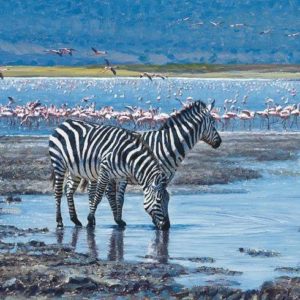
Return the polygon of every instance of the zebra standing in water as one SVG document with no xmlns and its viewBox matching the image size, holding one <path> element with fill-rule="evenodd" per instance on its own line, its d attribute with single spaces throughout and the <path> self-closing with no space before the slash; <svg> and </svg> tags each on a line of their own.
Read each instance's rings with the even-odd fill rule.
<svg viewBox="0 0 300 300">
<path fill-rule="evenodd" d="M 160 163 L 164 171 L 168 178 L 168 183 L 173 178 L 177 169 L 187 154 L 195 145 L 198 141 L 202 140 L 214 148 L 218 148 L 222 141 L 215 127 L 215 122 L 210 113 L 214 106 L 214 101 L 208 106 L 201 101 L 196 101 L 185 108 L 176 115 L 169 118 L 163 126 L 158 130 L 154 131 L 142 132 L 141 135 L 145 143 L 147 143 Z M 119 182 L 111 180 L 107 187 L 106 194 L 113 212 L 115 222 L 121 226 L 127 225 L 122 219 L 122 210 L 125 190 L 128 182 L 126 180 Z M 89 184 L 89 193 L 90 205 L 93 198 L 95 183 L 91 181 Z M 72 180 L 70 177 L 67 182 L 72 185 Z M 71 209 L 74 209 L 74 204 L 71 200 L 72 205 Z M 69 190 L 68 184 L 66 189 Z"/>
<path fill-rule="evenodd" d="M 93 199 L 90 203 L 90 213 L 88 217 L 88 226 L 95 226 L 95 213 L 97 206 L 103 195 L 110 180 L 126 180 L 129 178 L 133 183 L 141 185 L 144 191 L 144 208 L 150 215 L 154 224 L 160 229 L 168 229 L 170 225 L 168 214 L 168 206 L 169 196 L 166 190 L 167 179 L 157 160 L 148 146 L 142 142 L 140 135 L 121 128 L 110 126 L 105 126 L 92 123 L 72 120 L 67 120 L 58 127 L 50 137 L 49 142 L 49 151 L 54 173 L 54 182 L 56 205 L 56 219 L 58 227 L 63 227 L 61 212 L 61 202 L 65 173 L 69 171 L 69 176 L 72 180 L 72 185 L 68 184 L 67 198 L 70 210 L 70 215 L 71 219 L 76 225 L 81 226 L 75 211 L 73 201 L 73 191 L 75 191 L 82 178 L 93 182 Z"/>
</svg>

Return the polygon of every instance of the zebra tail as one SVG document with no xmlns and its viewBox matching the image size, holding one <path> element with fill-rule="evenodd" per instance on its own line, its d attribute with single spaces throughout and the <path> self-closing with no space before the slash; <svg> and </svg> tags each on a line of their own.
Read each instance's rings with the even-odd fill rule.
<svg viewBox="0 0 300 300">
<path fill-rule="evenodd" d="M 80 183 L 80 191 L 83 192 L 85 191 L 88 185 L 88 180 L 84 179 L 82 179 Z"/>
</svg>

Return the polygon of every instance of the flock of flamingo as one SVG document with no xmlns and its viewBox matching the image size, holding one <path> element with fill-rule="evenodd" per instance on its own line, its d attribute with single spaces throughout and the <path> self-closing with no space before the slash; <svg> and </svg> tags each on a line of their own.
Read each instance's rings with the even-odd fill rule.
<svg viewBox="0 0 300 300">
<path fill-rule="evenodd" d="M 124 111 L 117 111 L 111 106 L 105 106 L 97 110 L 95 102 L 85 106 L 79 105 L 70 108 L 67 104 L 57 106 L 53 104 L 49 105 L 43 105 L 39 100 L 31 101 L 24 105 L 16 105 L 13 98 L 9 97 L 8 105 L 0 105 L 0 121 L 4 122 L 10 126 L 25 126 L 31 128 L 39 128 L 41 124 L 51 127 L 60 123 L 67 118 L 75 118 L 92 121 L 102 124 L 111 124 L 139 129 L 154 129 L 162 125 L 170 116 L 175 115 L 181 111 L 174 108 L 170 114 L 161 112 L 161 108 L 151 108 L 145 109 L 135 106 L 125 106 Z M 284 130 L 293 129 L 298 129 L 298 119 L 300 115 L 300 104 L 295 104 L 283 106 L 274 104 L 274 100 L 269 98 L 265 100 L 266 109 L 257 111 L 235 108 L 231 100 L 225 99 L 223 109 L 219 107 L 212 110 L 211 114 L 215 121 L 217 127 L 222 130 L 231 130 L 240 129 L 251 130 L 255 124 L 261 129 L 272 130 L 277 123 L 277 130 L 281 125 Z M 187 106 L 193 101 L 193 97 L 189 97 L 184 101 L 180 101 L 183 107 Z"/>
<path fill-rule="evenodd" d="M 9 79 L 1 81 L 0 124 L 2 131 L 11 128 L 18 131 L 41 129 L 51 129 L 67 118 L 76 118 L 104 124 L 110 124 L 138 130 L 149 130 L 159 128 L 169 117 L 178 113 L 182 107 L 186 106 L 193 101 L 199 99 L 197 95 L 201 94 L 209 102 L 215 99 L 217 104 L 211 113 L 219 130 L 229 131 L 260 130 L 297 130 L 300 116 L 300 106 L 297 96 L 298 83 L 289 81 L 231 81 L 170 79 L 162 80 L 154 77 L 153 80 L 141 79 L 120 78 L 111 80 L 99 79 L 68 79 L 64 78 L 54 79 Z M 14 95 L 14 97 L 9 96 L 8 101 L 3 99 L 4 95 Z M 29 99 L 41 99 L 33 101 Z"/>
</svg>

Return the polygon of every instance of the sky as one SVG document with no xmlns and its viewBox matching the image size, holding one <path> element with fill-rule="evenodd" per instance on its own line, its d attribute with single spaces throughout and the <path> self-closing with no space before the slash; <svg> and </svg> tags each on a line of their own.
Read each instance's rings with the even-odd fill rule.
<svg viewBox="0 0 300 300">
<path fill-rule="evenodd" d="M 107 51 L 107 56 L 113 63 L 134 64 L 138 63 L 155 64 L 178 63 L 257 64 L 300 64 L 300 32 L 300 4 L 300 0 L 273 1 L 269 0 L 204 0 L 193 1 L 175 0 L 97 0 L 80 1 L 60 0 L 10 0 L 1 2 L 0 15 L 2 23 L 0 34 L 0 65 L 83 65 L 103 63 L 103 57 L 94 57 L 91 47 Z M 72 57 L 68 55 L 61 57 L 55 54 L 47 54 L 44 50 L 62 48 L 71 47 L 77 50 Z"/>
</svg>

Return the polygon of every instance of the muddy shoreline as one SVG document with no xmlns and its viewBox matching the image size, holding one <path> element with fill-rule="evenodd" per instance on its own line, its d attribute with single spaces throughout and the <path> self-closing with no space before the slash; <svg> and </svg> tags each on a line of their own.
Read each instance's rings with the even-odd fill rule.
<svg viewBox="0 0 300 300">
<path fill-rule="evenodd" d="M 213 257 L 187 257 L 173 258 L 162 252 L 156 257 L 149 257 L 153 262 L 132 262 L 120 260 L 100 260 L 92 251 L 87 254 L 77 253 L 73 245 L 58 241 L 54 244 L 48 244 L 36 238 L 36 234 L 51 234 L 47 228 L 20 229 L 13 226 L 0 225 L 0 298 L 18 299 L 31 297 L 44 298 L 56 298 L 63 297 L 78 299 L 83 297 L 101 299 L 116 297 L 120 296 L 124 299 L 140 298 L 179 299 L 299 299 L 300 285 L 299 268 L 281 266 L 278 270 L 289 271 L 290 276 L 281 276 L 270 282 L 264 282 L 260 288 L 246 291 L 230 287 L 225 283 L 213 282 L 209 285 L 188 288 L 175 282 L 179 275 L 188 275 L 194 272 L 209 274 L 224 274 L 233 279 L 242 272 L 220 268 Z M 300 133 L 222 133 L 223 144 L 219 149 L 215 150 L 200 142 L 188 156 L 171 184 L 170 189 L 172 193 L 191 193 L 209 190 L 209 185 L 227 183 L 258 178 L 264 175 L 264 170 L 251 167 L 252 163 L 291 160 L 297 160 L 300 147 Z M 47 151 L 47 137 L 27 137 L 0 137 L 0 198 L 6 199 L 7 195 L 36 194 L 53 194 L 50 180 L 50 166 Z M 241 248 L 236 250 L 251 255 L 271 256 L 277 254 L 270 252 L 258 252 L 252 249 Z M 188 260 L 197 266 L 194 270 L 180 265 L 181 260 Z M 138 189 L 130 187 L 129 192 L 139 192 Z M 27 242 L 20 242 L 19 238 L 27 237 Z M 175 259 L 180 263 L 173 263 Z"/>
<path fill-rule="evenodd" d="M 247 132 L 243 133 L 221 133 L 223 142 L 220 148 L 215 150 L 203 142 L 197 144 L 193 150 L 187 156 L 170 185 L 170 190 L 174 192 L 182 190 L 202 191 L 207 186 L 215 184 L 227 184 L 231 182 L 253 179 L 261 177 L 263 170 L 255 170 L 250 167 L 243 166 L 256 161 L 268 161 L 291 160 L 296 159 L 300 148 L 300 133 L 252 133 Z M 43 136 L 39 137 L 35 136 L 0 136 L 0 195 L 19 194 L 53 194 L 52 185 L 50 181 L 51 170 L 48 152 L 48 136 Z M 140 192 L 139 187 L 129 186 L 128 192 Z"/>
<path fill-rule="evenodd" d="M 265 282 L 259 289 L 243 291 L 237 288 L 232 288 L 217 284 L 206 286 L 196 286 L 189 289 L 175 282 L 177 276 L 190 274 L 191 270 L 175 263 L 162 261 L 163 256 L 153 258 L 154 262 L 141 263 L 133 262 L 100 260 L 91 254 L 76 253 L 72 245 L 59 243 L 55 244 L 49 244 L 33 239 L 28 242 L 8 243 L 1 240 L 14 236 L 34 236 L 34 234 L 50 234 L 46 228 L 19 229 L 13 226 L 0 225 L 0 272 L 1 276 L 0 287 L 0 298 L 19 299 L 25 297 L 35 297 L 52 298 L 65 297 L 73 299 L 84 297 L 95 299 L 103 299 L 120 296 L 124 299 L 133 299 L 131 297 L 165 299 L 299 299 L 300 283 L 300 278 L 283 276 L 271 282 Z M 235 278 L 240 272 L 219 268 L 200 266 L 195 272 L 205 272 L 211 274 L 225 274 Z M 211 258 L 179 258 L 183 260 L 187 259 L 196 263 L 211 263 L 215 261 Z"/>
</svg>

